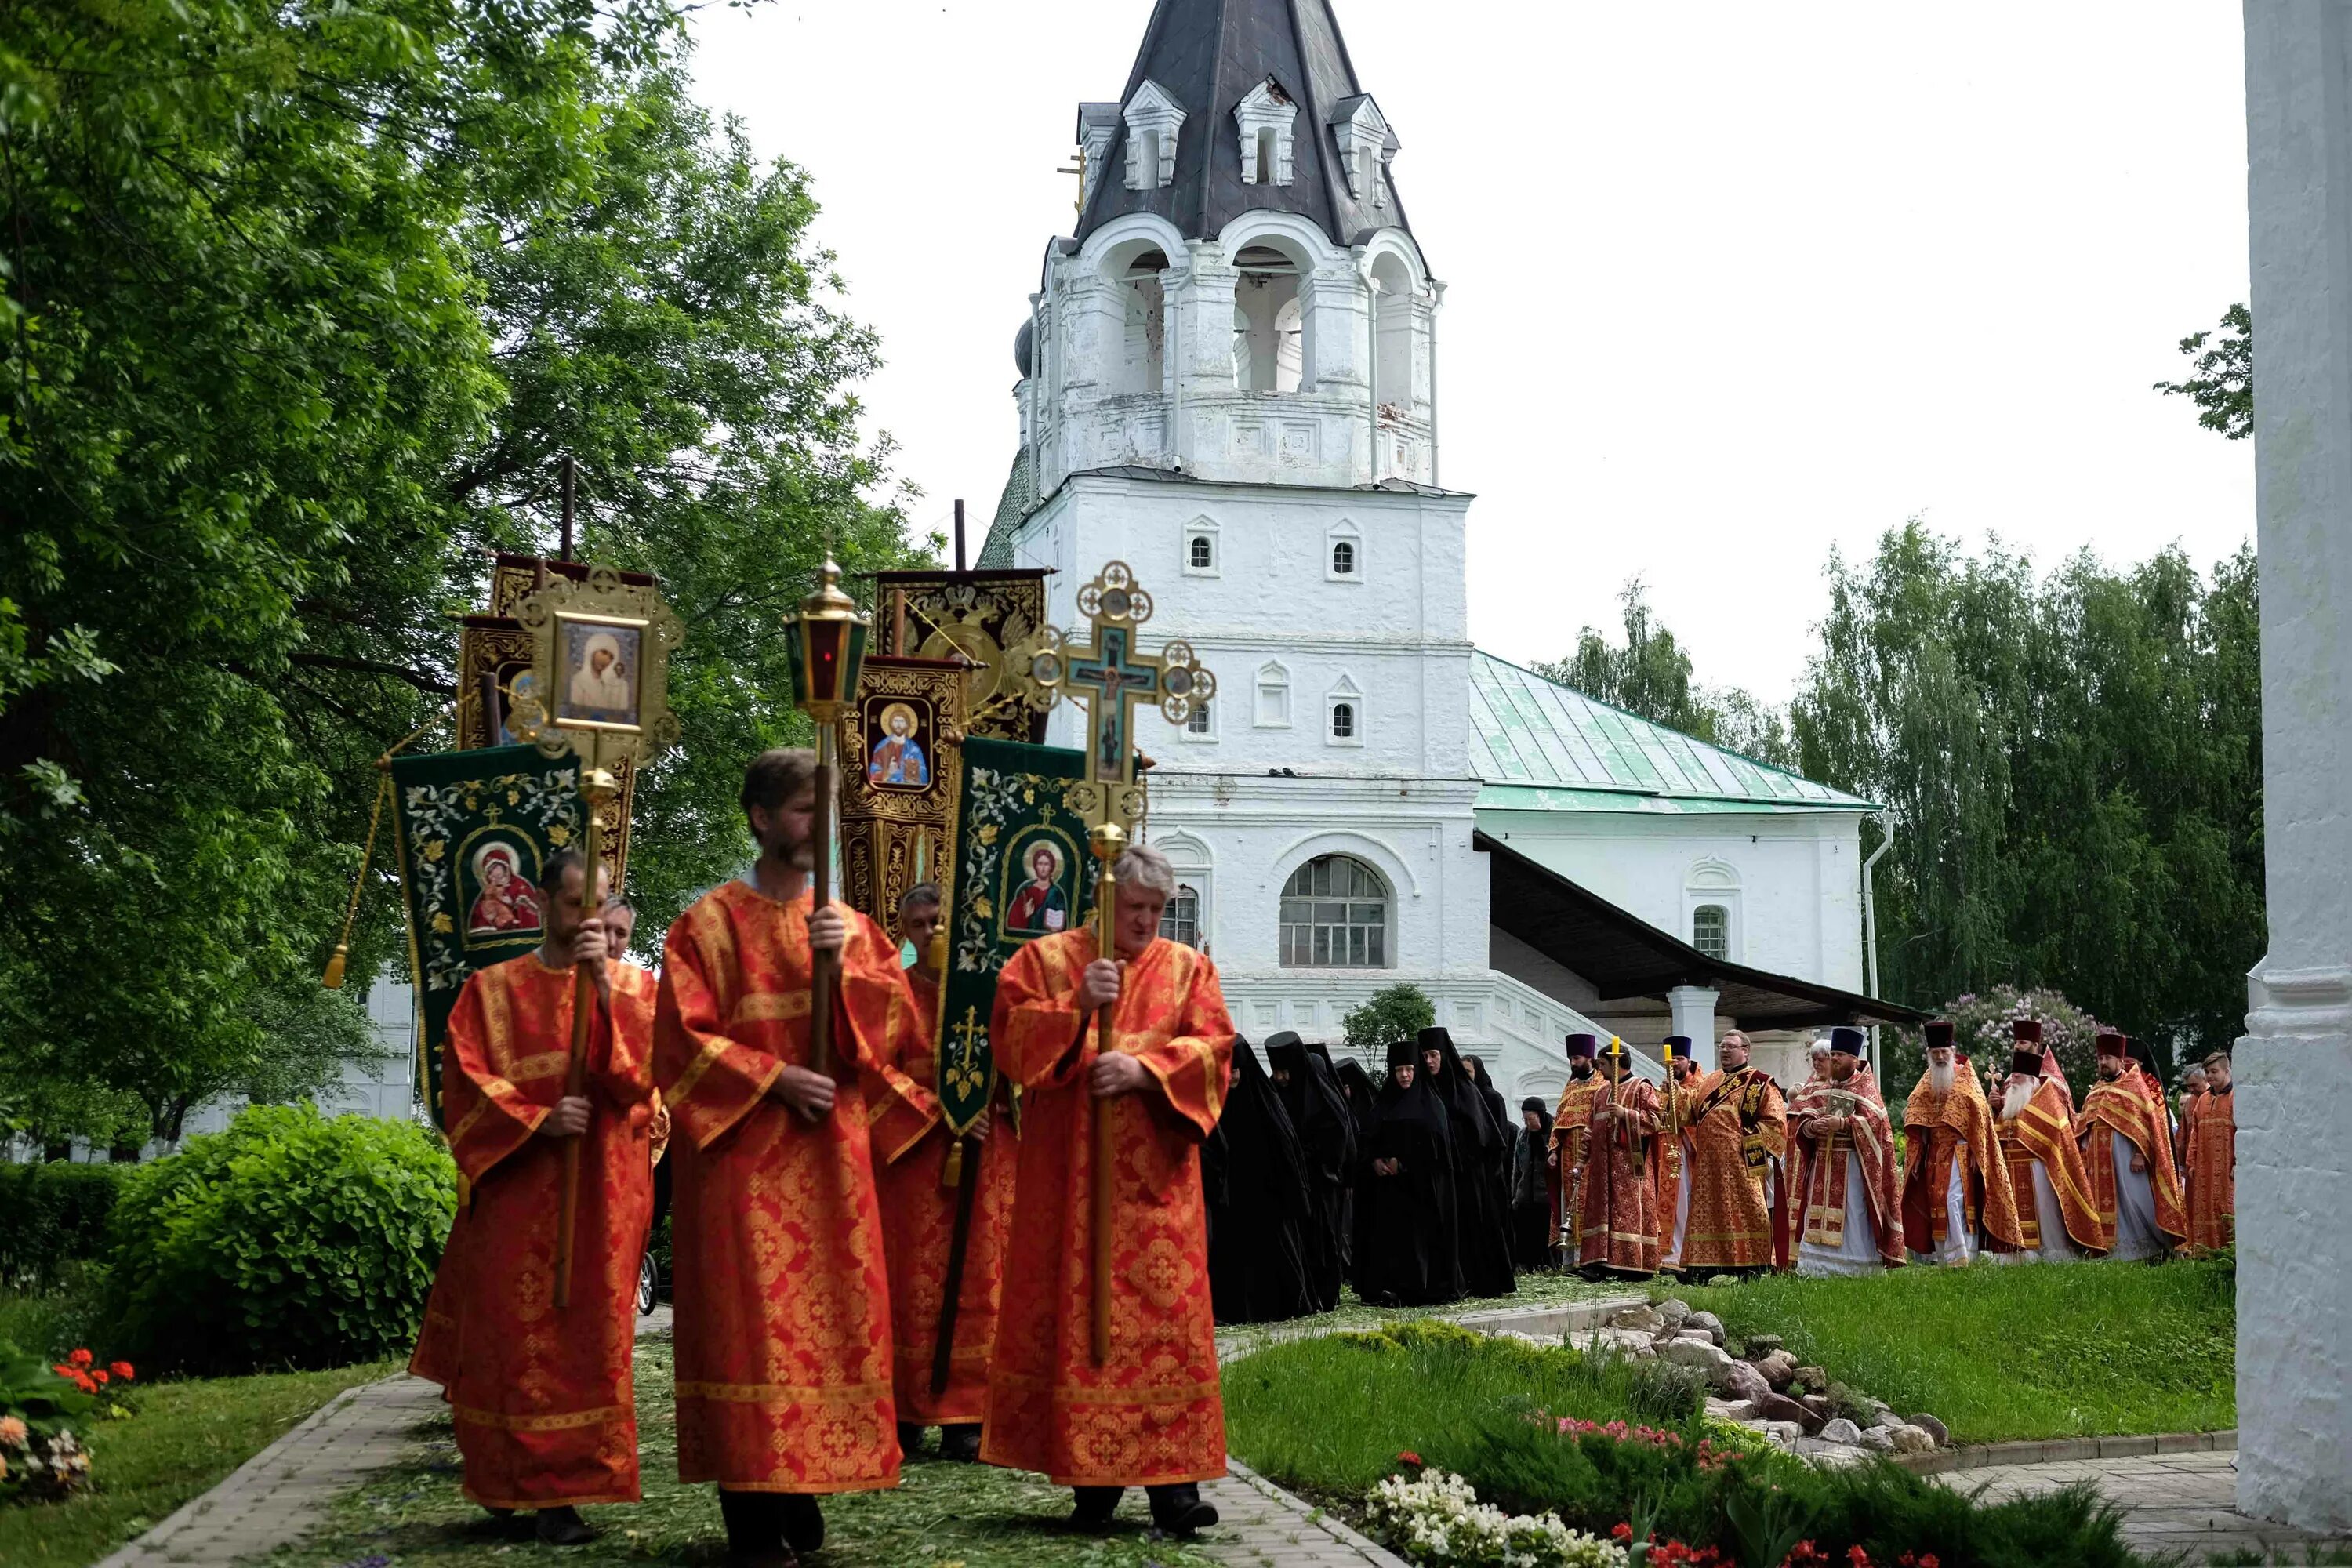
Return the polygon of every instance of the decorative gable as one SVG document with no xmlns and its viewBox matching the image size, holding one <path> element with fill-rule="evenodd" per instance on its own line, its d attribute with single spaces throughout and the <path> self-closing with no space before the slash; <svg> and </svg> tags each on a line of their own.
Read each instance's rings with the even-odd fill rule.
<svg viewBox="0 0 2352 1568">
<path fill-rule="evenodd" d="M 1122 110 L 1127 128 L 1125 183 L 1129 190 L 1148 191 L 1172 184 L 1181 130 L 1187 113 L 1167 89 L 1148 78 Z"/>
<path fill-rule="evenodd" d="M 1087 101 L 1078 106 L 1078 137 L 1084 178 L 1080 206 L 1090 201 L 1107 166 L 1108 154 L 1122 117 L 1119 104 Z"/>
<path fill-rule="evenodd" d="M 1331 124 L 1339 147 L 1342 167 L 1351 195 L 1360 202 L 1379 203 L 1379 172 L 1396 144 L 1387 123 L 1370 94 L 1360 94 L 1339 101 Z"/>
<path fill-rule="evenodd" d="M 1297 110 L 1296 103 L 1271 75 L 1245 95 L 1234 110 L 1237 124 L 1242 181 L 1246 184 L 1267 184 L 1288 186 L 1294 180 L 1294 124 Z"/>
</svg>

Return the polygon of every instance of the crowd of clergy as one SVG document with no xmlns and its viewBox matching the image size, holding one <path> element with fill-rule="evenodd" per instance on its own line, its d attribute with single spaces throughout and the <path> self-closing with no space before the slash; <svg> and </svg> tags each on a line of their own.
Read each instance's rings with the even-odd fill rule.
<svg viewBox="0 0 2352 1568">
<path fill-rule="evenodd" d="M 1732 1032 L 1706 1072 L 1677 1038 L 1663 1092 L 1587 1034 L 1568 1037 L 1571 1079 L 1556 1106 L 1530 1098 L 1513 1114 L 1482 1064 L 1438 1027 L 1389 1046 L 1382 1076 L 1285 1033 L 1256 1050 L 1234 1035 L 1209 956 L 1159 934 L 1174 873 L 1140 845 L 1116 859 L 1113 952 L 1083 928 L 1028 942 L 999 975 L 989 1028 L 998 1079 L 989 1109 L 958 1130 L 937 1097 L 939 890 L 908 891 L 895 931 L 811 892 L 816 775 L 811 753 L 777 749 L 750 765 L 740 801 L 760 854 L 750 872 L 703 895 L 667 932 L 658 977 L 625 961 L 633 915 L 571 851 L 549 862 L 541 946 L 469 977 L 449 1019 L 441 1081 L 459 1198 L 411 1367 L 445 1390 L 470 1497 L 498 1523 L 562 1547 L 595 1539 L 578 1508 L 640 1499 L 633 1359 L 639 1268 L 659 1205 L 672 1221 L 677 1466 L 682 1482 L 713 1484 L 731 1559 L 745 1568 L 791 1568 L 824 1541 L 824 1495 L 889 1488 L 934 1427 L 942 1458 L 1032 1470 L 1074 1489 L 1079 1526 L 1107 1525 L 1127 1488 L 1143 1488 L 1156 1525 L 1186 1535 L 1216 1521 L 1198 1485 L 1226 1471 L 1214 1324 L 1326 1311 L 1349 1282 L 1367 1302 L 1423 1305 L 1512 1291 L 1517 1270 L 1571 1266 L 1595 1275 L 1856 1273 L 1905 1262 L 2150 1257 L 2230 1243 L 2231 1130 L 2227 1058 L 2210 1058 L 2177 1131 L 2155 1081 L 2120 1035 L 2099 1037 L 2099 1081 L 2078 1109 L 2032 1021 L 2020 1021 L 2007 1079 L 1982 1089 L 1945 1023 L 1928 1026 L 1927 1069 L 1906 1104 L 1901 1153 L 1858 1030 L 1834 1030 L 1810 1080 L 1787 1098 Z M 813 1035 L 820 954 L 831 977 L 830 1049 Z"/>
<path fill-rule="evenodd" d="M 1424 1305 L 1511 1291 L 1517 1270 L 1572 1267 L 1591 1277 L 1853 1275 L 1908 1264 L 2147 1259 L 2218 1250 L 2232 1241 L 2234 1139 L 2229 1058 L 2218 1053 L 2190 1068 L 2176 1117 L 2144 1046 L 2113 1031 L 2096 1036 L 2096 1080 L 2079 1108 L 2036 1019 L 2013 1020 L 2011 1056 L 1980 1080 L 1947 1020 L 1927 1025 L 1927 1066 L 1896 1116 L 1890 1113 L 1861 1029 L 1837 1027 L 1812 1047 L 1810 1079 L 1790 1093 L 1749 1060 L 1750 1042 L 1736 1030 L 1717 1042 L 1718 1068 L 1702 1069 L 1686 1037 L 1667 1039 L 1667 1083 L 1645 1082 L 1617 1042 L 1569 1035 L 1570 1081 L 1555 1105 L 1531 1097 L 1512 1115 L 1475 1055 L 1462 1055 L 1444 1027 L 1388 1047 L 1384 1078 L 1287 1033 L 1266 1040 L 1265 1067 L 1239 1042 L 1231 1103 L 1208 1151 L 1212 1276 L 1220 1321 L 1265 1321 L 1329 1310 L 1344 1279 L 1369 1303 Z"/>
</svg>

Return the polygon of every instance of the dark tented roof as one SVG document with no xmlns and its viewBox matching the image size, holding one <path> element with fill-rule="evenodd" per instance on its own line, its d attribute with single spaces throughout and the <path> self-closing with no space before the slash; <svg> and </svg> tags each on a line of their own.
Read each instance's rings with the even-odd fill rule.
<svg viewBox="0 0 2352 1568">
<path fill-rule="evenodd" d="M 1146 79 L 1166 90 L 1184 109 L 1171 184 L 1145 192 L 1125 186 L 1127 127 L 1120 117 L 1076 235 L 1081 241 L 1113 217 L 1146 212 L 1170 218 L 1188 238 L 1211 238 L 1244 212 L 1265 209 L 1297 214 L 1318 224 L 1335 245 L 1344 247 L 1370 229 L 1409 227 L 1400 198 L 1382 167 L 1383 205 L 1352 195 L 1341 167 L 1333 126 L 1363 99 L 1329 0 L 1158 0 L 1120 104 L 1129 104 Z M 1293 125 L 1294 178 L 1288 185 L 1244 184 L 1235 106 L 1268 78 L 1298 107 Z"/>
<path fill-rule="evenodd" d="M 1928 1016 L 1910 1007 L 1708 957 L 1675 936 L 1608 901 L 1483 832 L 1476 832 L 1473 847 L 1491 855 L 1490 922 L 1594 984 L 1602 1004 L 1639 997 L 1664 999 L 1668 989 L 1685 984 L 1714 987 L 1719 994 L 1716 1010 L 1748 1029 L 1815 1028 L 1830 1025 L 1886 1023 L 1916 1026 Z"/>
</svg>

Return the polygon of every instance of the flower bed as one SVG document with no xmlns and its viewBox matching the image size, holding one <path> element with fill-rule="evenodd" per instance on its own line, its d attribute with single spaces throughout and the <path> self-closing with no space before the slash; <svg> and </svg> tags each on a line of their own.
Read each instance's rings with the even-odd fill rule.
<svg viewBox="0 0 2352 1568">
<path fill-rule="evenodd" d="M 0 1341 L 0 1500 L 57 1501 L 85 1489 L 90 1484 L 90 1457 L 73 1427 L 105 1415 L 119 1416 L 130 1414 L 109 1393 L 110 1385 L 131 1383 L 135 1373 L 130 1363 L 118 1361 L 101 1368 L 87 1347 L 74 1350 L 66 1361 L 44 1367 L 39 1358 Z"/>
</svg>

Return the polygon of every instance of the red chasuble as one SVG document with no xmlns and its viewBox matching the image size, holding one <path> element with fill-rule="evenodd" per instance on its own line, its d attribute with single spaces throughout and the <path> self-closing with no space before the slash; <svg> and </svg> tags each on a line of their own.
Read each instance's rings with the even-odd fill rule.
<svg viewBox="0 0 2352 1568">
<path fill-rule="evenodd" d="M 564 1140 L 535 1136 L 566 1086 L 576 980 L 572 968 L 549 969 L 532 952 L 488 968 L 468 978 L 450 1017 L 444 1052 L 445 1115 L 463 1196 L 432 1290 L 410 1372 L 444 1386 L 465 1468 L 465 1494 L 483 1507 L 532 1510 L 639 1500 L 632 1365 L 636 1279 L 653 1202 L 648 1133 L 654 980 L 640 968 L 610 961 L 613 1007 L 592 1026 L 587 1058 L 591 1123 L 579 1141 L 582 1152 L 569 1308 L 552 1304 Z"/>
<path fill-rule="evenodd" d="M 2185 1242 L 2189 1232 L 2164 1110 L 2135 1081 L 2137 1072 L 2127 1071 L 2120 1081 L 2095 1083 L 2084 1101 L 2075 1130 L 2082 1142 L 2083 1163 L 2101 1236 L 2095 1245 L 2104 1250 L 2116 1247 L 2118 1198 L 2113 1140 L 2106 1132 L 2119 1132 L 2137 1149 L 2147 1168 L 2158 1228 L 2168 1246 Z"/>
<path fill-rule="evenodd" d="M 994 1337 L 1007 1227 L 1011 1218 L 1019 1144 L 1012 1121 L 1001 1104 L 992 1107 L 989 1135 L 968 1154 L 961 1179 L 976 1182 L 947 1385 L 940 1394 L 932 1394 L 933 1370 L 959 1190 L 942 1184 L 952 1138 L 936 1111 L 922 1125 L 912 1146 L 897 1152 L 877 1147 L 876 1182 L 883 1224 L 893 1324 L 897 1420 L 920 1426 L 979 1423 L 986 1413 L 988 1354 Z M 923 1086 L 936 1083 L 929 1022 L 939 992 L 908 971 L 922 1025 L 908 1035 L 897 1066 L 906 1079 Z"/>
<path fill-rule="evenodd" d="M 897 962 L 897 946 L 869 920 L 849 909 L 833 1039 L 835 1071 L 873 1080 L 844 1090 L 828 1117 L 814 1124 L 767 1093 L 786 1065 L 808 1065 L 812 956 L 807 895 L 787 907 L 735 880 L 714 889 L 682 915 L 668 934 L 656 1029 L 656 1072 L 673 1121 L 677 1388 L 679 1479 L 743 1490 L 829 1494 L 895 1485 L 901 1458 L 895 1434 L 887 1278 L 872 1166 L 914 1140 L 936 1110 L 930 1094 L 891 1067 L 918 1028 L 917 1011 Z"/>
<path fill-rule="evenodd" d="M 2234 1235 L 2234 1092 L 2207 1092 L 2190 1099 L 2185 1117 L 2185 1180 L 2189 1246 L 2198 1254 L 2231 1246 Z"/>
<path fill-rule="evenodd" d="M 2015 1245 L 1996 1233 L 1988 1238 L 1988 1249 L 1994 1252 L 2040 1251 L 2044 1246 L 2032 1173 L 2033 1163 L 2039 1162 L 2060 1205 L 2068 1239 L 2077 1247 L 2095 1251 L 2112 1245 L 2112 1232 L 2103 1243 L 2082 1155 L 2076 1142 L 2063 1080 L 2044 1077 L 2038 1081 L 2033 1098 L 2015 1120 L 1996 1119 L 1995 1131 L 2011 1182 L 2018 1229 Z"/>
<path fill-rule="evenodd" d="M 1161 939 L 1127 964 L 1113 1026 L 1117 1048 L 1137 1058 L 1153 1081 L 1137 1093 L 1097 1101 L 1085 1089 L 1098 1034 L 1073 1005 L 1081 972 L 1097 952 L 1092 931 L 1081 931 L 1040 938 L 1022 949 L 1000 975 L 991 1033 L 1000 1069 L 1025 1089 L 1017 1188 L 990 1382 L 982 1458 L 989 1463 L 1043 1472 L 1061 1485 L 1133 1486 L 1197 1481 L 1224 1475 L 1226 1455 L 1208 1268 L 1199 1144 L 1215 1127 L 1229 1083 L 1234 1037 L 1213 963 L 1201 952 Z M 1090 1362 L 1091 1249 L 1088 1230 L 1093 1118 L 1107 1113 L 1113 1141 L 1111 1336 L 1106 1365 Z"/>
<path fill-rule="evenodd" d="M 1907 1100 L 1905 1111 L 1905 1155 L 1902 1184 L 1902 1224 L 1910 1250 L 1933 1255 L 1942 1250 L 1950 1216 L 1947 1201 L 1953 1184 L 1961 1184 L 1964 1216 L 1982 1226 L 2011 1251 L 2022 1247 L 2013 1187 L 2001 1155 L 1990 1109 L 1968 1068 L 1958 1068 L 1951 1090 L 1938 1095 L 1924 1072 Z"/>
<path fill-rule="evenodd" d="M 1580 1173 L 1585 1159 L 1591 1110 L 1602 1101 L 1606 1086 L 1597 1070 L 1580 1081 L 1572 1078 L 1563 1089 L 1556 1110 L 1550 1139 L 1559 1159 L 1553 1172 L 1559 1187 L 1559 1207 L 1555 1239 L 1564 1237 L 1568 1247 L 1580 1247 L 1581 1225 L 1579 1219 L 1581 1186 Z"/>
<path fill-rule="evenodd" d="M 1710 1269 L 1772 1266 L 1776 1262 L 1775 1225 L 1769 1188 L 1771 1162 L 1785 1152 L 1787 1108 L 1776 1082 L 1761 1069 L 1750 1066 L 1734 1072 L 1715 1071 L 1676 1089 L 1683 1125 L 1691 1148 L 1692 1192 L 1682 1264 L 1686 1276 Z"/>
<path fill-rule="evenodd" d="M 1660 1263 L 1660 1101 L 1654 1087 L 1631 1076 L 1614 1090 L 1614 1105 L 1632 1113 L 1632 1121 L 1599 1118 L 1599 1111 L 1612 1101 L 1605 1083 L 1590 1109 L 1581 1184 L 1580 1266 L 1636 1275 L 1654 1274 Z"/>
<path fill-rule="evenodd" d="M 1860 1161 L 1864 1192 L 1880 1259 L 1891 1268 L 1906 1262 L 1904 1226 L 1890 1121 L 1872 1086 L 1859 1082 L 1859 1073 L 1851 1088 L 1829 1083 L 1801 1090 L 1789 1110 L 1788 1142 L 1804 1151 L 1796 1198 L 1798 1221 L 1791 1247 L 1807 1245 L 1834 1252 L 1843 1246 L 1847 1217 L 1847 1161 Z M 1807 1134 L 1813 1122 L 1830 1116 L 1848 1117 L 1848 1126 L 1817 1138 Z"/>
</svg>

